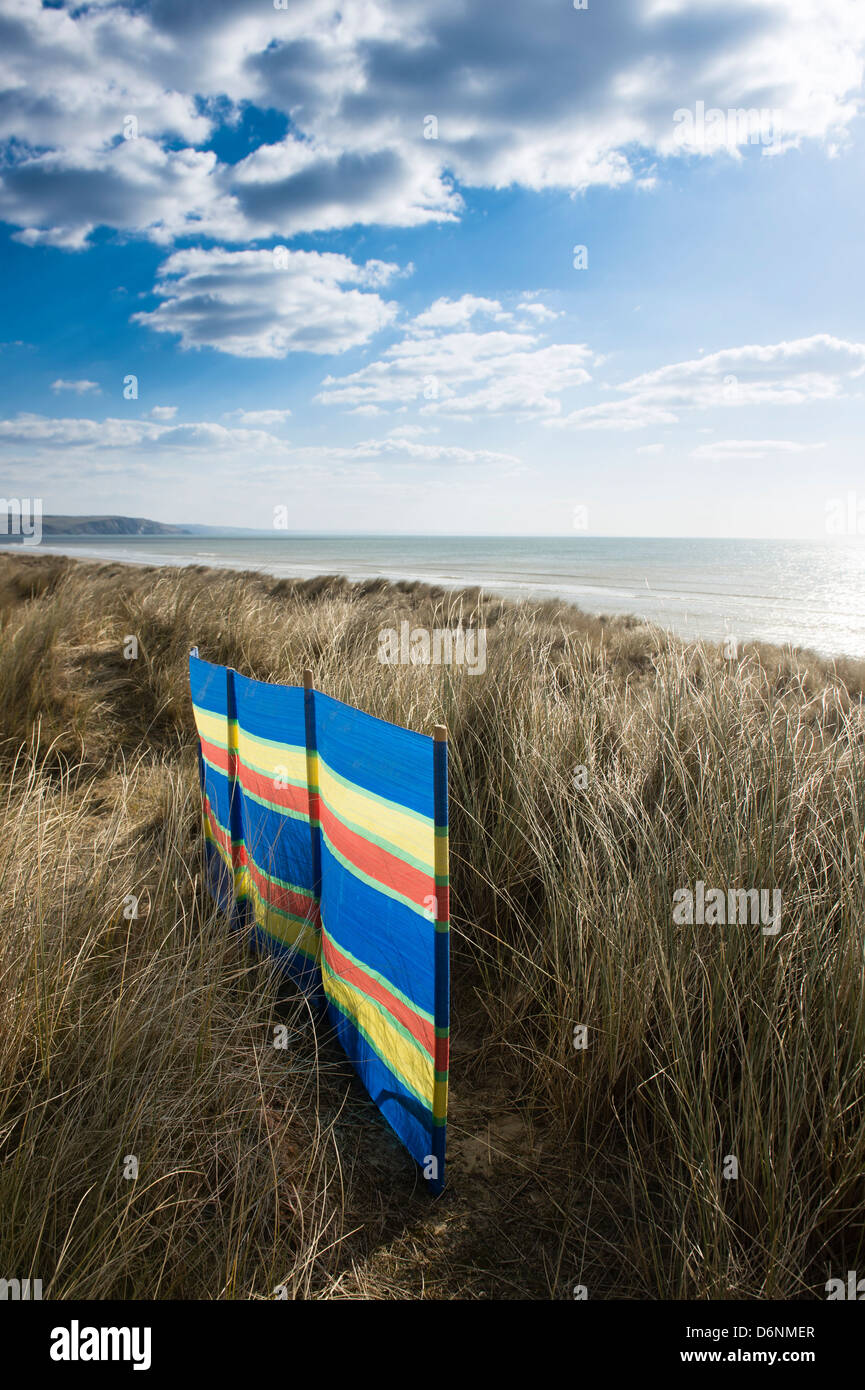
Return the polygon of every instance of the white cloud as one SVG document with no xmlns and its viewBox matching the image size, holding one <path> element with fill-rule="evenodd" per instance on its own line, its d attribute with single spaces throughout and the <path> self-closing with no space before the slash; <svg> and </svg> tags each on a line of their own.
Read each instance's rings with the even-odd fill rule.
<svg viewBox="0 0 865 1390">
<path fill-rule="evenodd" d="M 539 302 L 533 301 L 523 301 L 517 307 L 517 312 L 529 315 L 538 322 L 549 321 L 561 316 L 559 312 L 551 309 Z"/>
<path fill-rule="evenodd" d="M 165 149 L 159 142 L 144 137 L 95 151 L 75 146 L 67 150 L 40 152 L 14 158 L 3 169 L 0 185 L 0 218 L 21 228 L 16 238 L 30 245 L 49 245 L 71 250 L 82 249 L 99 225 L 145 235 L 157 242 L 169 245 L 178 235 L 206 235 L 222 239 L 241 239 L 246 226 L 231 199 L 218 187 L 216 155 L 210 151 Z"/>
<path fill-rule="evenodd" d="M 511 318 L 510 314 L 504 311 L 500 301 L 465 294 L 455 301 L 445 297 L 437 299 L 427 310 L 416 316 L 409 326 L 411 331 L 418 332 L 434 331 L 468 326 L 473 318 L 477 316 L 490 317 L 497 321 L 505 321 Z"/>
<path fill-rule="evenodd" d="M 281 246 L 274 252 L 189 249 L 176 252 L 162 265 L 155 293 L 163 300 L 154 311 L 135 313 L 133 320 L 155 331 L 179 335 L 183 348 L 209 347 L 234 356 L 280 358 L 292 352 L 337 353 L 362 344 L 393 320 L 398 310 L 366 287 L 379 286 L 398 269 L 376 260 L 360 265 L 339 254 L 287 250 Z"/>
<path fill-rule="evenodd" d="M 697 460 L 715 461 L 758 460 L 774 455 L 785 455 L 802 453 L 826 447 L 823 443 L 812 444 L 785 440 L 737 440 L 720 441 L 698 445 L 691 453 L 691 457 Z"/>
<path fill-rule="evenodd" d="M 417 404 L 425 415 L 448 414 L 467 418 L 477 413 L 512 413 L 543 417 L 555 415 L 561 408 L 559 397 L 565 390 L 588 383 L 593 353 L 583 344 L 541 345 L 533 333 L 492 330 L 485 333 L 453 331 L 417 336 L 413 331 L 417 318 L 405 338 L 388 348 L 379 359 L 344 377 L 327 376 L 316 399 L 326 404 L 352 406 L 356 408 Z"/>
<path fill-rule="evenodd" d="M 66 380 L 58 377 L 51 385 L 51 390 L 55 393 L 66 392 L 66 391 L 81 395 L 90 393 L 99 394 L 101 389 L 98 383 L 86 379 L 74 380 Z"/>
<path fill-rule="evenodd" d="M 413 439 L 388 437 L 378 439 L 369 439 L 350 446 L 326 446 L 299 451 L 307 455 L 338 461 L 368 460 L 389 457 L 401 462 L 418 463 L 449 463 L 462 465 L 489 464 L 519 464 L 519 458 L 511 454 L 482 449 L 471 449 L 460 446 L 440 444 L 422 444 Z"/>
<path fill-rule="evenodd" d="M 547 422 L 560 428 L 630 430 L 654 425 L 678 423 L 677 411 L 773 405 L 798 405 L 841 398 L 865 371 L 865 343 L 853 343 L 823 333 L 806 338 L 769 345 L 746 345 L 663 366 L 623 382 L 615 388 L 629 395 L 576 410 Z"/>
<path fill-rule="evenodd" d="M 817 334 L 810 337 L 768 345 L 748 345 L 727 349 L 691 360 L 675 363 L 640 375 L 622 384 L 620 390 L 632 392 L 639 398 L 674 407 L 705 407 L 721 405 L 770 404 L 800 404 L 807 401 L 831 399 L 842 394 L 845 383 L 865 373 L 865 343 L 848 342 L 826 334 Z"/>
<path fill-rule="evenodd" d="M 460 216 L 459 187 L 584 189 L 594 184 L 652 186 L 660 158 L 677 155 L 675 111 L 693 107 L 772 110 L 778 150 L 813 139 L 836 151 L 860 110 L 865 9 L 857 0 L 750 0 L 735 13 L 724 0 L 619 1 L 613 17 L 601 5 L 582 13 L 560 0 L 535 0 L 529 21 L 523 0 L 500 0 L 491 14 L 481 3 L 375 0 L 344 6 L 333 0 L 296 0 L 285 10 L 241 0 L 92 4 L 66 8 L 3 0 L 0 78 L 0 140 L 9 140 L 0 189 L 0 215 L 18 227 L 25 241 L 80 248 L 100 224 L 165 242 L 191 233 L 232 242 L 368 223 L 411 226 Z M 220 123 L 237 120 L 246 103 L 284 113 L 287 128 L 272 142 L 230 165 L 203 147 Z"/>
<path fill-rule="evenodd" d="M 177 413 L 178 406 L 157 406 L 152 408 L 149 412 L 151 418 L 158 421 L 168 421 L 173 420 Z"/>
<path fill-rule="evenodd" d="M 291 409 L 269 409 L 249 411 L 240 409 L 230 413 L 230 417 L 237 419 L 240 424 L 244 426 L 267 428 L 283 424 L 292 414 Z"/>
<path fill-rule="evenodd" d="M 565 416 L 554 417 L 545 423 L 554 427 L 580 429 L 597 429 L 627 432 L 643 428 L 677 423 L 677 416 L 667 409 L 636 396 L 620 400 L 612 400 L 578 409 Z"/>
<path fill-rule="evenodd" d="M 33 413 L 20 413 L 12 418 L 0 419 L 0 445 L 28 444 L 41 449 L 68 449 L 123 450 L 144 448 L 177 449 L 197 451 L 274 449 L 284 451 L 286 444 L 264 430 L 232 429 L 207 421 L 176 425 L 153 420 L 109 418 L 101 420 L 78 417 L 55 418 Z"/>
</svg>

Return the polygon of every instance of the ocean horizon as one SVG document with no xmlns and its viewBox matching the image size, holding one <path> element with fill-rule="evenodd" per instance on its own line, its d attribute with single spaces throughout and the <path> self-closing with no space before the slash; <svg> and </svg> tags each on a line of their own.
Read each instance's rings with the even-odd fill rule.
<svg viewBox="0 0 865 1390">
<path fill-rule="evenodd" d="M 285 535 L 278 537 L 161 536 L 157 537 L 53 537 L 38 547 L 43 552 L 131 564 L 196 565 L 262 572 L 276 577 L 307 578 L 325 574 L 340 574 L 352 581 L 380 577 L 391 581 L 412 580 L 454 589 L 480 586 L 489 594 L 514 599 L 562 599 L 591 614 L 632 615 L 689 639 L 758 641 L 812 650 L 823 656 L 865 658 L 865 545 L 855 539 L 834 541 L 572 537 Z"/>
</svg>

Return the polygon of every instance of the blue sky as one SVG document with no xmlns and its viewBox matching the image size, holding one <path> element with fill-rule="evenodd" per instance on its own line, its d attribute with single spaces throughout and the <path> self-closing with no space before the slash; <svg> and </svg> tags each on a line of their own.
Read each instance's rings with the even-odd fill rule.
<svg viewBox="0 0 865 1390">
<path fill-rule="evenodd" d="M 578 11 L 558 0 L 534 5 L 376 0 L 337 7 L 320 0 L 133 5 L 41 6 L 29 0 L 0 0 L 3 294 L 0 327 L 0 455 L 4 496 L 41 496 L 45 512 L 105 512 L 266 528 L 286 514 L 290 530 L 659 535 L 824 536 L 826 507 L 853 490 L 865 501 L 862 454 L 865 342 L 861 242 L 865 173 L 862 91 L 865 6 L 834 0 L 817 10 L 799 0 L 620 0 Z"/>
</svg>

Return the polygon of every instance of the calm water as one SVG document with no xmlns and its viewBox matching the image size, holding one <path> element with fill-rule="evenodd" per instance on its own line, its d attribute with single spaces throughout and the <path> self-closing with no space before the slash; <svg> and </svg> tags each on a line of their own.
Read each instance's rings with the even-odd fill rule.
<svg viewBox="0 0 865 1390">
<path fill-rule="evenodd" d="M 631 613 L 688 636 L 717 640 L 727 635 L 811 648 L 823 654 L 865 657 L 865 544 L 855 541 L 811 542 L 592 538 L 348 537 L 283 536 L 276 538 L 74 538 L 44 542 L 42 549 L 85 557 L 155 564 L 196 564 L 263 571 L 283 578 L 334 573 L 356 578 L 418 579 L 448 586 L 482 585 L 488 592 L 510 597 L 563 598 L 592 613 Z"/>
</svg>

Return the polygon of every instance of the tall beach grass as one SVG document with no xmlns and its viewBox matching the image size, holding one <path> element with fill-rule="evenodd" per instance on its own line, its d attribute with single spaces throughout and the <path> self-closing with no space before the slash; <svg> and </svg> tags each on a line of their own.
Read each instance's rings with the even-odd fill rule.
<svg viewBox="0 0 865 1390">
<path fill-rule="evenodd" d="M 823 1298 L 826 1280 L 865 1265 L 865 730 L 863 666 L 747 644 L 733 661 L 709 644 L 685 643 L 633 620 L 592 619 L 562 604 L 515 604 L 408 584 L 273 580 L 259 574 L 93 565 L 40 555 L 0 555 L 0 761 L 3 813 L 0 892 L 0 1276 L 41 1278 L 45 1297 L 204 1298 L 569 1298 L 581 1283 L 593 1298 Z M 433 1202 L 324 1029 L 272 971 L 231 937 L 204 892 L 196 763 L 186 664 L 193 642 L 205 657 L 260 679 L 296 683 L 309 665 L 321 690 L 424 733 L 443 720 L 451 739 L 453 1050 L 448 1191 Z M 421 627 L 485 626 L 487 669 L 380 664 L 377 633 L 406 619 Z M 696 884 L 781 891 L 778 935 L 751 925 L 675 925 L 672 894 Z M 128 636 L 138 639 L 138 659 L 123 657 Z M 289 1047 L 273 1046 L 281 1024 Z"/>
</svg>

